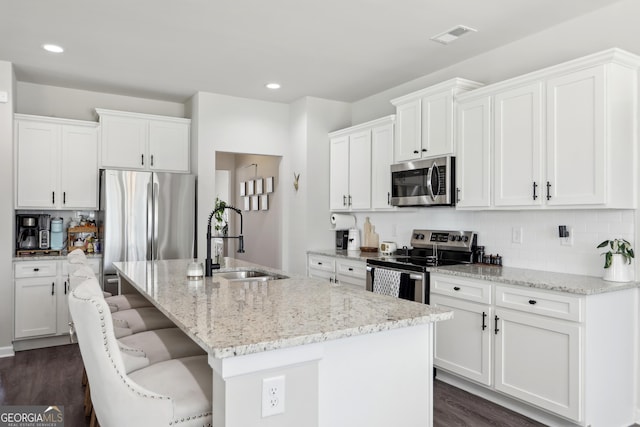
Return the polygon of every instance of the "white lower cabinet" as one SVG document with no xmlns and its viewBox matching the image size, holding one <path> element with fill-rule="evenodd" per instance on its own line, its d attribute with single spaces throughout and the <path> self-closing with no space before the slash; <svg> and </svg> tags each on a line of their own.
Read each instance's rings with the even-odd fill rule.
<svg viewBox="0 0 640 427">
<path fill-rule="evenodd" d="M 308 276 L 327 279 L 331 282 L 357 287 L 364 290 L 366 287 L 366 261 L 345 259 L 344 257 L 336 257 L 324 255 L 312 254 L 308 254 Z"/>
<path fill-rule="evenodd" d="M 633 423 L 633 381 L 629 373 L 633 371 L 634 358 L 625 354 L 636 337 L 628 325 L 638 318 L 634 303 L 638 290 L 632 289 L 593 295 L 584 295 L 556 292 L 435 273 L 431 273 L 431 304 L 454 312 L 453 319 L 435 324 L 434 366 L 453 378 L 461 378 L 469 391 L 492 390 L 495 394 L 495 401 L 503 404 L 505 395 L 512 399 L 514 410 L 529 405 L 558 418 L 552 423 L 563 424 L 560 419 L 586 426 L 627 425 Z M 548 415 L 540 415 L 539 419 L 549 423 Z"/>
<path fill-rule="evenodd" d="M 68 271 L 68 262 L 64 260 L 43 261 L 14 261 L 15 307 L 15 326 L 14 335 L 15 339 L 25 339 L 68 334 L 70 317 L 68 307 L 68 294 L 70 290 Z M 98 276 L 100 272 L 101 264 L 99 259 L 90 259 L 89 264 Z"/>
</svg>

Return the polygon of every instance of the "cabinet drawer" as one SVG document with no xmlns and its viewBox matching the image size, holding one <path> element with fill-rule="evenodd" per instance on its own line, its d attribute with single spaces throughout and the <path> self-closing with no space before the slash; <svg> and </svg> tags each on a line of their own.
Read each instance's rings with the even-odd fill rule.
<svg viewBox="0 0 640 427">
<path fill-rule="evenodd" d="M 323 256 L 317 255 L 309 255 L 308 259 L 309 265 L 308 263 L 310 269 L 321 270 L 331 272 L 335 272 L 335 259 L 330 257 Z"/>
<path fill-rule="evenodd" d="M 18 261 L 14 263 L 14 278 L 27 278 L 40 277 L 57 276 L 57 261 Z"/>
<path fill-rule="evenodd" d="M 359 279 L 366 280 L 366 262 L 350 261 L 344 261 L 340 259 L 336 261 L 336 271 L 338 275 L 343 276 L 347 276 Z"/>
<path fill-rule="evenodd" d="M 582 321 L 584 314 L 584 299 L 579 296 L 575 296 L 543 292 L 526 288 L 515 288 L 503 286 L 496 286 L 496 298 L 495 305 L 502 307 L 509 308 L 525 312 L 543 315 L 556 318 L 574 321 Z"/>
<path fill-rule="evenodd" d="M 444 275 L 430 274 L 430 293 L 439 294 L 481 303 L 491 304 L 491 283 L 466 279 L 462 279 Z"/>
</svg>

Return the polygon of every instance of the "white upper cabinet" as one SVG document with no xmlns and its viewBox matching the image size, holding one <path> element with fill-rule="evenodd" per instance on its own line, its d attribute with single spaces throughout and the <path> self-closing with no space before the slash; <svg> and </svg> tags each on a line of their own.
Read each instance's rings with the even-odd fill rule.
<svg viewBox="0 0 640 427">
<path fill-rule="evenodd" d="M 146 170 L 189 173 L 190 168 L 189 164 L 190 156 L 190 119 L 177 118 L 99 109 L 95 109 L 100 117 L 102 133 L 100 155 L 100 168 L 116 168 L 136 170 Z"/>
<path fill-rule="evenodd" d="M 330 210 L 337 211 L 383 209 L 389 209 L 391 179 L 390 174 L 390 166 L 392 161 L 394 116 L 387 117 L 330 133 Z"/>
<path fill-rule="evenodd" d="M 489 207 L 491 202 L 490 180 L 491 176 L 491 105 L 489 97 L 484 96 L 459 102 L 457 113 L 458 117 L 456 171 L 456 205 L 461 208 L 480 208 Z"/>
<path fill-rule="evenodd" d="M 536 82 L 531 84 L 503 91 L 494 96 L 494 179 L 495 197 L 494 201 L 496 206 L 515 206 L 540 205 L 543 199 L 541 195 L 543 190 L 541 178 L 543 171 L 542 150 L 543 134 L 541 107 L 542 93 L 542 83 Z"/>
<path fill-rule="evenodd" d="M 16 114 L 15 138 L 16 190 L 15 207 L 19 209 L 97 209 L 98 174 L 97 159 L 98 135 L 98 123 Z"/>
<path fill-rule="evenodd" d="M 396 107 L 396 131 L 394 155 L 394 161 L 398 162 L 428 157 L 455 154 L 454 133 L 454 111 L 455 95 L 480 87 L 480 83 L 456 78 L 392 100 L 392 104 Z"/>
<path fill-rule="evenodd" d="M 371 154 L 371 203 L 373 209 L 396 209 L 390 204 L 391 192 L 391 173 L 390 169 L 393 159 L 394 123 L 388 123 L 372 128 Z"/>
<path fill-rule="evenodd" d="M 640 64 L 640 58 L 617 48 L 602 52 L 489 86 L 458 96 L 458 155 L 457 162 L 461 202 L 457 207 L 484 208 L 600 208 L 631 209 L 636 207 L 636 187 L 634 173 L 636 167 L 635 148 L 637 141 L 637 71 Z M 485 171 L 482 177 L 478 166 L 480 148 L 468 150 L 467 146 L 474 132 L 483 132 L 485 124 L 469 128 L 475 119 L 468 117 L 470 105 L 484 98 L 493 108 L 490 119 L 493 129 L 489 144 L 493 166 Z M 491 199 L 482 198 L 481 203 L 468 203 L 468 185 L 476 180 L 493 187 Z M 485 143 L 483 139 L 476 135 L 474 144 Z"/>
</svg>

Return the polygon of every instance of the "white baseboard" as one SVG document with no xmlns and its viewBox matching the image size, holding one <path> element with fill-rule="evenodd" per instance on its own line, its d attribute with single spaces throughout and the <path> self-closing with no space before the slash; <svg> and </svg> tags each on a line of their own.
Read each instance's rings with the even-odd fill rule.
<svg viewBox="0 0 640 427">
<path fill-rule="evenodd" d="M 635 422 L 636 424 L 640 424 L 640 407 L 636 408 Z"/>
<path fill-rule="evenodd" d="M 7 346 L 5 347 L 0 347 L 0 358 L 11 357 L 12 357 L 15 355 L 13 346 Z"/>
</svg>

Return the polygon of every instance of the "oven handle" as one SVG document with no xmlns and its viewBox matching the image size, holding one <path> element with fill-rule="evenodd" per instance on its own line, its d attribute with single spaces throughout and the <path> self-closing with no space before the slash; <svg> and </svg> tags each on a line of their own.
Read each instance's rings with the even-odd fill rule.
<svg viewBox="0 0 640 427">
<path fill-rule="evenodd" d="M 422 274 L 412 273 L 408 272 L 408 271 L 396 268 L 384 267 L 378 267 L 381 268 L 383 268 L 391 270 L 398 271 L 409 274 L 411 280 L 418 280 L 420 281 L 424 279 L 423 275 Z M 374 268 L 379 268 L 374 266 L 367 265 L 366 268 L 367 273 L 372 272 L 370 271 Z"/>
</svg>

